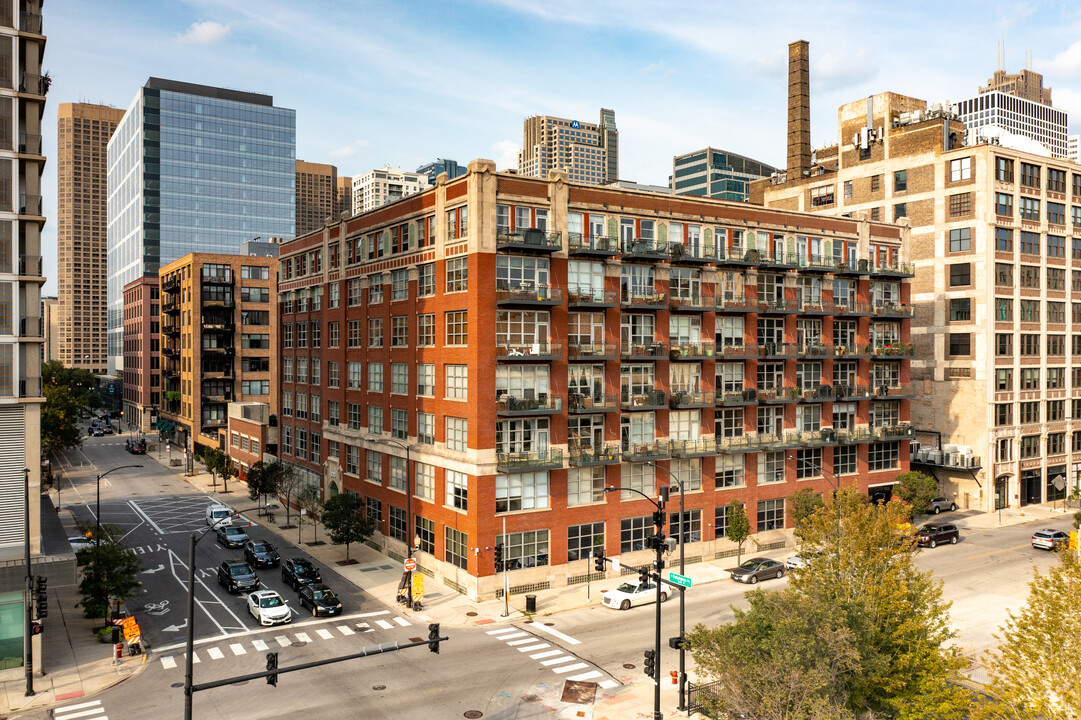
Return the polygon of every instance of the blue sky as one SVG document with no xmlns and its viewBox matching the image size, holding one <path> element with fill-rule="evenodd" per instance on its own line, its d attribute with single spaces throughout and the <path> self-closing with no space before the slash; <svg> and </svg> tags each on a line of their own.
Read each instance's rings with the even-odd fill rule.
<svg viewBox="0 0 1081 720">
<path fill-rule="evenodd" d="M 673 156 L 712 144 L 779 166 L 785 163 L 787 43 L 800 39 L 809 40 L 812 62 L 812 145 L 835 143 L 838 105 L 886 90 L 934 101 L 972 96 L 998 65 L 998 45 L 1005 39 L 1007 72 L 1017 72 L 1031 49 L 1031 65 L 1053 88 L 1054 104 L 1071 112 L 1072 132 L 1081 129 L 1081 2 L 923 2 L 774 1 L 518 0 L 49 0 L 44 7 L 47 44 L 44 66 L 54 78 L 45 117 L 46 155 L 55 158 L 56 105 L 63 102 L 91 102 L 126 107 L 149 75 L 270 94 L 278 105 L 297 110 L 297 158 L 336 164 L 341 174 L 355 175 L 388 163 L 409 169 L 440 156 L 464 162 L 480 157 L 495 159 L 500 170 L 515 165 L 525 116 L 547 114 L 596 122 L 601 106 L 614 109 L 620 134 L 620 177 L 645 183 L 666 184 Z M 55 222 L 46 225 L 47 293 L 55 293 Z M 49 162 L 43 182 L 47 216 L 55 218 L 56 165 Z"/>
</svg>

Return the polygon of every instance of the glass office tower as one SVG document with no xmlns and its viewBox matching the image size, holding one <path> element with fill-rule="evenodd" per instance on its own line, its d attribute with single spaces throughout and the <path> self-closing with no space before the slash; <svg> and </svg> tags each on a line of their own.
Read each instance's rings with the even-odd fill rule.
<svg viewBox="0 0 1081 720">
<path fill-rule="evenodd" d="M 122 369 L 122 318 L 124 285 L 142 276 L 156 276 L 160 267 L 190 252 L 237 253 L 240 243 L 258 236 L 293 238 L 295 226 L 295 110 L 275 107 L 271 96 L 152 78 L 138 92 L 108 145 L 108 293 L 109 373 Z"/>
</svg>

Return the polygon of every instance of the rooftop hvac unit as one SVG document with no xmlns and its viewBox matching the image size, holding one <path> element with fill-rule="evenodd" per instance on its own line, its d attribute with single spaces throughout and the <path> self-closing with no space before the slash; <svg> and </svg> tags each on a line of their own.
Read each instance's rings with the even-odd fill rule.
<svg viewBox="0 0 1081 720">
<path fill-rule="evenodd" d="M 930 462 L 931 457 L 934 452 L 932 448 L 921 447 L 918 452 L 918 460 L 921 462 Z"/>
<path fill-rule="evenodd" d="M 958 446 L 950 443 L 945 443 L 947 444 L 943 444 L 941 449 L 943 453 L 951 453 L 958 452 Z"/>
<path fill-rule="evenodd" d="M 920 443 L 917 441 L 910 441 L 910 459 L 916 459 L 918 455 L 920 448 Z"/>
<path fill-rule="evenodd" d="M 964 467 L 969 468 L 973 468 L 977 467 L 977 459 L 974 455 L 968 454 L 963 456 L 964 460 Z"/>
<path fill-rule="evenodd" d="M 946 464 L 950 466 L 960 466 L 961 464 L 960 460 L 961 454 L 956 452 L 952 452 L 948 454 Z"/>
<path fill-rule="evenodd" d="M 929 453 L 927 461 L 931 463 L 941 465 L 943 462 L 943 455 L 942 451 L 938 450 L 933 450 Z"/>
</svg>

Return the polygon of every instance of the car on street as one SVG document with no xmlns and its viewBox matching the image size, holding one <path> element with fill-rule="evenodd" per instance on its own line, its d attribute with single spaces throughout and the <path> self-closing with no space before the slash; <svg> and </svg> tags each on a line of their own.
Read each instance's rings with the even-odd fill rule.
<svg viewBox="0 0 1081 720">
<path fill-rule="evenodd" d="M 259 583 L 259 579 L 254 569 L 247 562 L 240 559 L 222 561 L 217 570 L 217 581 L 231 593 L 257 590 Z"/>
<path fill-rule="evenodd" d="M 272 626 L 292 622 L 292 611 L 280 594 L 272 590 L 258 590 L 249 594 L 247 602 L 249 612 L 259 621 L 262 626 Z"/>
<path fill-rule="evenodd" d="M 299 600 L 302 607 L 311 610 L 313 616 L 325 615 L 329 616 L 341 614 L 343 605 L 340 600 L 330 587 L 321 583 L 304 585 L 299 592 Z"/>
<path fill-rule="evenodd" d="M 231 522 L 231 517 L 233 516 L 233 512 L 231 508 L 225 505 L 219 504 L 210 504 L 205 511 L 205 520 L 207 525 L 227 524 Z"/>
<path fill-rule="evenodd" d="M 244 547 L 244 555 L 246 560 L 256 568 L 276 566 L 280 562 L 280 557 L 274 546 L 265 541 L 253 540 L 249 540 Z"/>
<path fill-rule="evenodd" d="M 808 558 L 798 554 L 788 558 L 785 564 L 787 569 L 791 570 L 794 569 L 804 569 L 809 563 Z"/>
<path fill-rule="evenodd" d="M 639 582 L 625 582 L 614 589 L 602 593 L 602 604 L 607 607 L 622 610 L 626 610 L 636 605 L 642 605 L 657 602 L 657 586 L 653 582 L 643 585 Z M 663 603 L 667 598 L 668 593 L 662 589 L 660 596 Z"/>
<path fill-rule="evenodd" d="M 101 429 L 104 435 L 111 435 L 115 433 L 111 425 L 105 424 Z"/>
<path fill-rule="evenodd" d="M 125 444 L 125 449 L 132 454 L 146 454 L 146 443 L 145 439 L 138 439 L 134 440 L 128 439 Z"/>
<path fill-rule="evenodd" d="M 1032 536 L 1031 543 L 1034 548 L 1048 550 L 1054 550 L 1067 545 L 1069 541 L 1069 534 L 1063 531 L 1046 528 L 1035 531 Z"/>
<path fill-rule="evenodd" d="M 956 525 L 950 524 L 946 524 L 928 523 L 920 527 L 917 533 L 916 539 L 919 546 L 933 548 L 938 545 L 946 543 L 955 544 L 959 541 L 959 531 Z"/>
<path fill-rule="evenodd" d="M 950 498 L 943 496 L 939 496 L 933 498 L 930 502 L 929 512 L 936 515 L 943 511 L 957 511 L 957 504 Z"/>
<path fill-rule="evenodd" d="M 305 585 L 322 582 L 319 570 L 307 559 L 300 557 L 294 557 L 283 562 L 281 568 L 282 580 L 294 590 L 298 590 Z"/>
<path fill-rule="evenodd" d="M 76 553 L 80 551 L 92 548 L 94 545 L 94 540 L 90 537 L 79 535 L 81 536 L 74 536 L 68 537 L 68 541 L 72 548 Z"/>
<path fill-rule="evenodd" d="M 94 426 L 89 429 L 88 435 L 92 437 L 100 437 L 104 435 L 104 430 L 100 427 Z"/>
<path fill-rule="evenodd" d="M 731 578 L 737 582 L 755 584 L 761 580 L 784 577 L 785 566 L 778 561 L 767 558 L 759 557 L 749 559 L 740 564 L 740 566 L 731 570 Z"/>
<path fill-rule="evenodd" d="M 218 542 L 223 546 L 229 548 L 238 548 L 243 546 L 249 539 L 246 528 L 235 525 L 222 525 L 217 528 L 216 533 Z"/>
</svg>

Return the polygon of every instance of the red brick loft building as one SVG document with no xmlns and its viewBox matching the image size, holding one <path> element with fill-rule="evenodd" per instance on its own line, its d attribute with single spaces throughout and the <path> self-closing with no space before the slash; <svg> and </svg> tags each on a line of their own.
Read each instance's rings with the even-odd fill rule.
<svg viewBox="0 0 1081 720">
<path fill-rule="evenodd" d="M 496 172 L 492 161 L 476 160 L 462 178 L 293 240 L 281 247 L 281 455 L 330 494 L 359 494 L 388 554 L 402 556 L 412 538 L 419 538 L 419 564 L 443 582 L 474 598 L 490 598 L 502 589 L 492 552 L 502 542 L 512 593 L 585 581 L 592 547 L 632 563 L 649 559 L 643 540 L 652 533 L 651 504 L 632 492 L 603 492 L 606 487 L 631 487 L 653 497 L 671 474 L 685 482 L 685 516 L 673 501 L 668 531 L 688 543 L 688 557 L 714 557 L 728 553 L 726 505 L 742 501 L 761 543 L 785 540 L 787 500 L 802 487 L 828 492 L 835 476 L 872 494 L 883 493 L 908 466 L 910 325 L 907 226 L 806 214 L 728 202 L 570 184 L 560 171 L 543 180 Z"/>
</svg>

